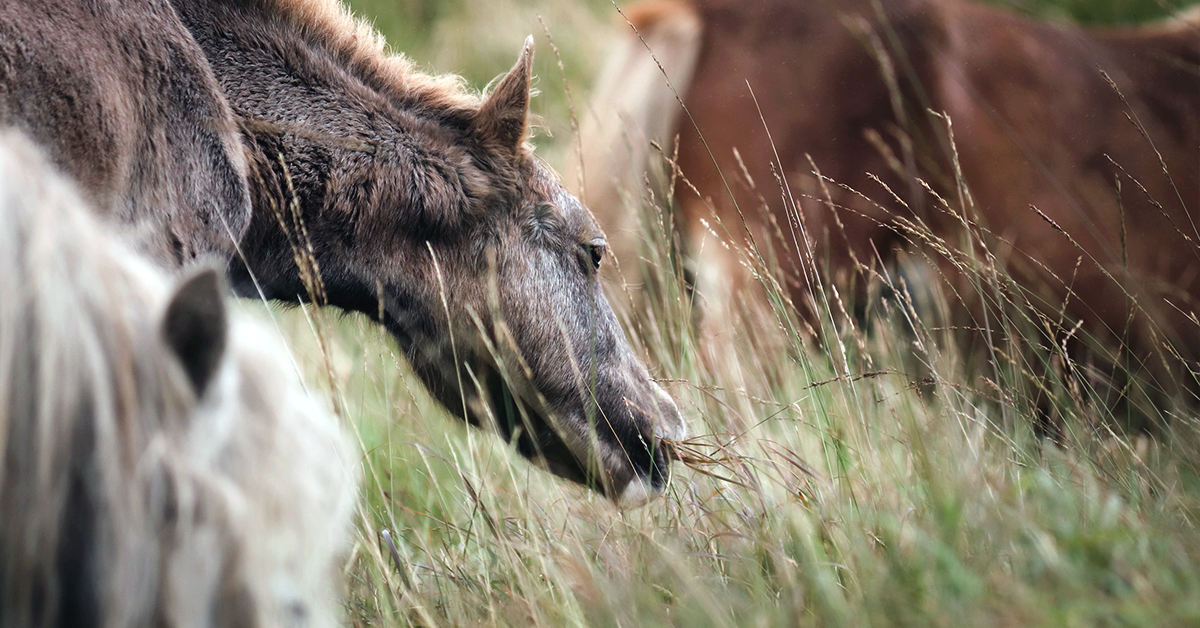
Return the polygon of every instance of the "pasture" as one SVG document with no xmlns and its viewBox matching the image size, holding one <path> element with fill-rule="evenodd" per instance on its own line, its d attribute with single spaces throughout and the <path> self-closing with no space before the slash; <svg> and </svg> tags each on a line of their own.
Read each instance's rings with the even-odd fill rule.
<svg viewBox="0 0 1200 628">
<path fill-rule="evenodd" d="M 665 497 L 635 511 L 618 511 L 603 497 L 540 472 L 489 435 L 462 426 L 426 394 L 385 331 L 365 318 L 314 309 L 240 304 L 277 324 L 311 386 L 322 389 L 363 444 L 363 493 L 356 547 L 345 565 L 346 618 L 355 625 L 392 626 L 987 626 L 1196 625 L 1200 618 L 1200 424 L 1194 414 L 1178 414 L 1155 439 L 1120 431 L 1102 390 L 1071 374 L 1088 370 L 1052 347 L 1030 348 L 1040 336 L 1036 316 L 1001 321 L 984 355 L 965 354 L 943 320 L 952 298 L 935 294 L 932 307 L 912 307 L 900 297 L 864 329 L 855 324 L 827 330 L 817 351 L 770 280 L 771 310 L 741 312 L 722 335 L 700 342 L 685 286 L 676 274 L 665 208 L 651 205 L 650 244 L 642 253 L 659 291 L 622 317 L 632 343 L 697 434 Z M 531 32 L 538 41 L 539 96 L 532 104 L 544 123 L 533 142 L 561 173 L 570 157 L 571 117 L 585 115 L 586 95 L 616 21 L 614 8 L 604 2 L 358 0 L 355 10 L 372 16 L 392 44 L 428 68 L 464 74 L 476 89 L 508 68 L 518 43 Z M 1144 19 L 1163 13 L 1157 1 L 1065 0 L 1049 7 L 1025 0 L 1011 4 L 1048 19 Z M 985 264 L 977 269 L 977 290 L 1003 292 L 1008 278 Z M 1049 413 L 1058 427 L 1061 446 L 1049 445 L 1034 432 Z M 828 313 L 846 308 L 833 291 L 825 293 Z M 901 281 L 882 277 L 896 293 L 905 293 Z M 558 49 L 551 50 L 539 14 Z M 610 292 L 627 289 L 612 279 Z"/>
</svg>

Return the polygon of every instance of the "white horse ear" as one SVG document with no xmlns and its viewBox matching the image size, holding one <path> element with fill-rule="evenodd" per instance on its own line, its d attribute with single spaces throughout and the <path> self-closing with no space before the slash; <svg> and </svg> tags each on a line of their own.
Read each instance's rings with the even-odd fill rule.
<svg viewBox="0 0 1200 628">
<path fill-rule="evenodd" d="M 519 59 L 513 67 L 500 81 L 495 88 L 482 104 L 475 120 L 474 127 L 482 140 L 515 153 L 527 137 L 534 40 L 530 35 L 526 40 Z"/>
<path fill-rule="evenodd" d="M 225 300 L 223 280 L 219 272 L 212 268 L 202 268 L 180 282 L 171 298 L 161 321 L 161 331 L 163 339 L 179 360 L 190 380 L 197 397 L 201 396 L 217 372 L 226 346 L 228 331 L 228 317 Z"/>
</svg>

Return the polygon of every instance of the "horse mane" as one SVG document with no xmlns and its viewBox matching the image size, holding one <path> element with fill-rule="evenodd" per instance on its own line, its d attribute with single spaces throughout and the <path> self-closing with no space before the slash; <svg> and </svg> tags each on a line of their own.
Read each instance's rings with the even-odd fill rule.
<svg viewBox="0 0 1200 628">
<path fill-rule="evenodd" d="M 695 6 L 686 0 L 644 0 L 623 8 L 621 15 L 626 20 L 639 31 L 654 27 L 659 21 L 675 19 L 682 13 L 691 13 L 697 10 Z"/>
<path fill-rule="evenodd" d="M 153 608 L 152 573 L 137 560 L 105 560 L 99 556 L 143 557 L 154 553 L 151 510 L 129 495 L 147 487 L 133 480 L 154 426 L 179 422 L 191 402 L 181 370 L 147 340 L 158 294 L 168 289 L 160 274 L 128 250 L 122 249 L 87 211 L 73 187 L 52 172 L 38 151 L 22 137 L 11 132 L 0 135 L 0 290 L 0 314 L 0 511 L 7 513 L 0 523 L 0 606 L 15 625 L 43 625 L 56 614 L 74 612 L 98 625 L 97 614 L 120 624 L 150 623 L 150 618 L 131 610 Z M 96 566 L 110 571 L 112 580 L 105 584 L 94 582 Z M 107 607 L 106 601 L 120 599 L 124 610 Z M 60 615 L 57 623 L 76 623 Z"/>
<path fill-rule="evenodd" d="M 417 64 L 401 53 L 389 51 L 385 39 L 368 21 L 355 15 L 338 0 L 252 0 L 266 12 L 287 21 L 307 38 L 318 43 L 365 83 L 398 101 L 433 110 L 448 110 L 462 114 L 471 114 L 478 110 L 481 100 L 479 95 L 468 89 L 463 78 L 453 74 L 429 74 L 417 69 Z"/>
</svg>

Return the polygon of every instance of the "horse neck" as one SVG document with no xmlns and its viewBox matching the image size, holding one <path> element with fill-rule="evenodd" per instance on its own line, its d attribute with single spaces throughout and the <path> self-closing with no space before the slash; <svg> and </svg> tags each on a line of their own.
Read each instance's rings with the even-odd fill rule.
<svg viewBox="0 0 1200 628">
<path fill-rule="evenodd" d="M 442 116 L 420 93 L 404 93 L 402 84 L 384 93 L 379 79 L 355 67 L 350 52 L 332 48 L 280 16 L 265 4 L 219 0 L 172 0 L 181 17 L 205 53 L 241 127 L 248 156 L 253 215 L 238 258 L 231 263 L 231 279 L 237 293 L 286 300 L 309 297 L 348 309 L 373 313 L 377 307 L 375 286 L 356 280 L 342 267 L 344 257 L 331 252 L 350 249 L 359 221 L 386 213 L 402 215 L 417 203 L 402 186 L 385 184 L 394 179 L 398 161 L 407 161 L 403 168 L 418 167 L 410 157 L 423 153 L 422 145 L 447 142 Z M 328 285 L 318 287 L 326 293 L 315 296 L 299 257 L 312 255 Z M 374 239 L 371 245 L 400 247 L 405 244 Z M 259 285 L 252 285 L 249 271 L 253 272 Z"/>
</svg>

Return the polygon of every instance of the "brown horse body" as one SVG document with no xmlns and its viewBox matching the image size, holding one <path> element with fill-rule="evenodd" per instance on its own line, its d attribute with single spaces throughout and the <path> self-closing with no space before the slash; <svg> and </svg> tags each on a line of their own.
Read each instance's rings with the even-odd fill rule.
<svg viewBox="0 0 1200 628">
<path fill-rule="evenodd" d="M 486 100 L 464 92 L 458 79 L 423 76 L 404 58 L 386 55 L 378 35 L 331 0 L 87 0 L 77 3 L 40 0 L 0 10 L 5 57 L 0 57 L 0 122 L 25 127 L 91 195 L 128 210 L 111 221 L 131 227 L 175 213 L 228 237 L 221 247 L 196 247 L 196 253 L 224 252 L 237 293 L 289 301 L 310 300 L 368 314 L 388 327 L 431 392 L 451 410 L 477 424 L 493 426 L 523 454 L 547 465 L 552 471 L 632 503 L 664 489 L 669 465 L 658 439 L 683 432 L 678 410 L 631 351 L 601 291 L 595 271 L 605 252 L 604 238 L 589 215 L 532 154 L 526 141 L 533 42 Z M 203 211 L 167 194 L 140 201 L 142 171 L 166 188 L 197 191 L 212 207 Z M 183 94 L 139 92 L 133 88 L 156 82 L 202 85 Z M 222 152 L 197 141 L 176 146 L 162 137 L 206 137 L 205 133 L 236 149 Z M 148 248 L 172 250 L 171 234 L 156 233 Z M 93 13 L 115 24 L 111 32 L 89 27 Z M 180 160 L 158 164 L 156 154 L 178 149 Z M 33 41 L 45 32 L 65 33 L 49 45 Z M 37 106 L 46 100 L 61 105 L 49 115 Z M 212 164 L 230 165 L 214 175 L 203 168 Z M 229 184 L 241 194 L 216 194 Z M 110 154 L 120 168 L 105 169 Z"/>
<path fill-rule="evenodd" d="M 1200 236 L 1192 215 L 1200 205 L 1200 23 L 1186 18 L 1140 28 L 1097 30 L 1039 23 L 992 7 L 963 0 L 899 0 L 876 4 L 863 0 L 766 0 L 752 3 L 700 0 L 645 4 L 625 10 L 632 22 L 675 80 L 687 115 L 645 114 L 645 96 L 631 106 L 603 81 L 598 90 L 596 110 L 618 112 L 585 125 L 586 199 L 603 224 L 628 222 L 627 210 L 613 200 L 611 184 L 641 182 L 641 172 L 611 154 L 629 150 L 611 129 L 618 118 L 632 139 L 657 141 L 667 152 L 678 135 L 678 168 L 685 180 L 674 188 L 687 243 L 718 268 L 699 268 L 702 293 L 706 276 L 724 280 L 736 291 L 746 275 L 723 249 L 703 241 L 713 232 L 740 244 L 749 230 L 760 250 L 777 256 L 794 301 L 810 314 L 816 308 L 802 260 L 827 261 L 830 274 L 844 277 L 859 261 L 868 266 L 907 243 L 936 240 L 966 254 L 964 218 L 971 224 L 972 241 L 1031 289 L 1030 301 L 1051 312 L 1063 306 L 1092 335 L 1103 338 L 1142 336 L 1133 343 L 1145 352 L 1166 339 L 1192 355 L 1200 354 L 1200 329 L 1186 321 L 1200 298 Z M 631 36 L 611 63 L 628 76 L 655 66 L 642 41 Z M 1141 309 L 1146 325 L 1128 325 L 1130 308 Z M 611 234 L 618 257 L 630 248 Z M 949 202 L 944 205 L 924 189 L 923 181 Z M 906 226 L 917 221 L 927 226 L 919 236 Z M 660 86 L 658 102 L 675 96 Z M 679 48 L 696 50 L 694 58 L 674 52 Z M 642 121 L 672 119 L 668 127 Z M 831 181 L 820 183 L 813 167 Z"/>
</svg>

